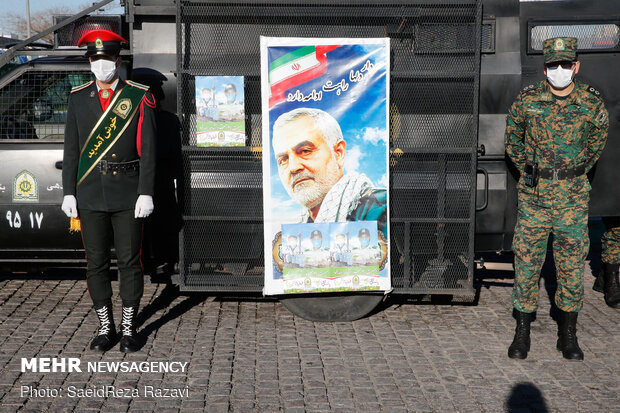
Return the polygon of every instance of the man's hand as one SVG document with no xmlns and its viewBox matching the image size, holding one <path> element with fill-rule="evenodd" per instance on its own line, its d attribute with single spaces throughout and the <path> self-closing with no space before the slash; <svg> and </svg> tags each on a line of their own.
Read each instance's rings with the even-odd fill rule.
<svg viewBox="0 0 620 413">
<path fill-rule="evenodd" d="M 135 218 L 145 218 L 149 216 L 154 210 L 154 206 L 152 196 L 148 195 L 140 195 L 137 200 L 135 207 Z"/>
<path fill-rule="evenodd" d="M 66 215 L 71 218 L 77 218 L 78 214 L 77 207 L 77 201 L 74 195 L 65 195 L 63 199 L 63 202 L 61 208 Z"/>
</svg>

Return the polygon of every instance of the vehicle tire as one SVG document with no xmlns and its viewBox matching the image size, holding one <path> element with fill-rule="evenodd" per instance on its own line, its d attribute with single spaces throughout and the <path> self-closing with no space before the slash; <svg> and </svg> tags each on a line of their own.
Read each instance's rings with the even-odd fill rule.
<svg viewBox="0 0 620 413">
<path fill-rule="evenodd" d="M 285 307 L 294 314 L 307 320 L 312 321 L 328 322 L 343 321 L 352 321 L 363 317 L 370 313 L 383 300 L 384 294 L 341 294 L 296 296 L 292 297 L 280 298 L 280 300 Z"/>
</svg>

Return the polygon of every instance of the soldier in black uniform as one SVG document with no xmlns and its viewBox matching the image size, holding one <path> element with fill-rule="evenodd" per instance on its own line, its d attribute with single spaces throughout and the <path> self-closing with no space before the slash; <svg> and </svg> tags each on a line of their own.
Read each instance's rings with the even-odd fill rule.
<svg viewBox="0 0 620 413">
<path fill-rule="evenodd" d="M 135 319 L 143 292 L 143 278 L 141 252 L 143 221 L 154 209 L 153 200 L 155 169 L 155 141 L 156 131 L 154 114 L 155 100 L 146 86 L 129 81 L 120 80 L 118 74 L 121 44 L 126 42 L 123 38 L 108 30 L 94 30 L 85 34 L 78 42 L 78 46 L 87 45 L 87 52 L 96 80 L 73 88 L 69 101 L 65 133 L 63 167 L 62 171 L 64 194 L 62 209 L 72 219 L 79 217 L 88 265 L 87 284 L 100 324 L 98 334 L 91 343 L 91 350 L 106 351 L 114 345 L 117 337 L 112 311 L 112 289 L 109 275 L 110 247 L 114 242 L 120 276 L 120 294 L 123 306 L 122 311 L 120 349 L 123 353 L 137 351 L 140 347 L 136 333 Z"/>
</svg>

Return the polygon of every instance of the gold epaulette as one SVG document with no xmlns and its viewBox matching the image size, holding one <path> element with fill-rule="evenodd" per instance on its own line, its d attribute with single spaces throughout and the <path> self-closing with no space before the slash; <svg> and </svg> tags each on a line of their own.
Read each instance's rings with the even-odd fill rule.
<svg viewBox="0 0 620 413">
<path fill-rule="evenodd" d="M 88 82 L 78 86 L 76 86 L 72 88 L 71 93 L 74 93 L 87 87 L 91 85 L 94 81 L 95 80 L 92 80 Z"/>
<path fill-rule="evenodd" d="M 149 90 L 149 87 L 146 85 L 141 84 L 130 80 L 126 80 L 126 82 L 127 84 L 140 89 L 147 91 Z"/>
</svg>

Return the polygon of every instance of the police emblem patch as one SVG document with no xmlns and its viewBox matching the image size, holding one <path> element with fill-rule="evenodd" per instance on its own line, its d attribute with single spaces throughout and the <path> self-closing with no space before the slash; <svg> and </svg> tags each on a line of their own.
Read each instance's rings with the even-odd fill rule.
<svg viewBox="0 0 620 413">
<path fill-rule="evenodd" d="M 28 171 L 24 170 L 17 175 L 14 179 L 13 184 L 13 202 L 39 202 L 38 191 L 38 187 L 36 178 Z"/>
<path fill-rule="evenodd" d="M 95 47 L 98 48 L 102 48 L 103 46 L 103 40 L 102 42 L 101 38 L 96 38 L 95 43 Z"/>
<path fill-rule="evenodd" d="M 130 99 L 126 98 L 125 99 L 121 99 L 116 105 L 113 110 L 113 114 L 114 113 L 121 117 L 121 118 L 126 119 L 132 108 L 132 104 Z"/>
<path fill-rule="evenodd" d="M 554 50 L 557 51 L 561 51 L 565 49 L 565 45 L 563 40 L 559 38 L 555 40 L 554 46 Z"/>
<path fill-rule="evenodd" d="M 110 95 L 109 91 L 107 89 L 103 89 L 101 97 L 104 99 L 107 99 Z"/>
</svg>

